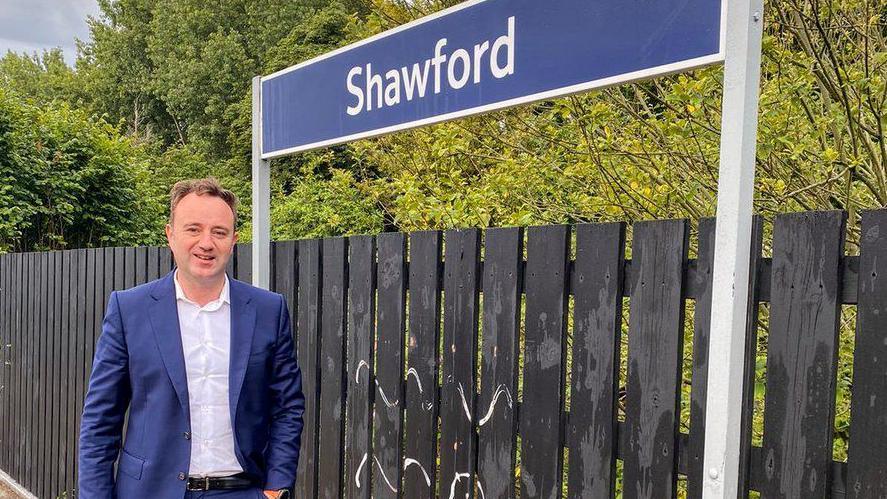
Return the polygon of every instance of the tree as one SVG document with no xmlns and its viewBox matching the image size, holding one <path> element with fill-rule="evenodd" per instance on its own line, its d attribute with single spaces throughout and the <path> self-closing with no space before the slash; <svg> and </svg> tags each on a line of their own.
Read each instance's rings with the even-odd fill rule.
<svg viewBox="0 0 887 499">
<path fill-rule="evenodd" d="M 23 102 L 18 96 L 0 87 L 0 251 L 25 251 L 95 246 L 130 245 L 152 239 L 147 229 L 156 214 L 140 202 L 138 184 L 133 165 L 138 163 L 141 152 L 129 139 L 120 136 L 115 129 L 103 121 L 90 118 L 84 111 L 71 108 L 69 104 L 56 102 L 40 106 Z"/>
<path fill-rule="evenodd" d="M 30 99 L 37 103 L 44 104 L 56 101 L 63 101 L 75 105 L 81 105 L 88 100 L 87 94 L 78 86 L 75 71 L 65 63 L 61 50 L 57 48 L 38 54 L 20 54 L 8 52 L 0 60 L 0 86 L 9 89 L 21 97 Z"/>
</svg>

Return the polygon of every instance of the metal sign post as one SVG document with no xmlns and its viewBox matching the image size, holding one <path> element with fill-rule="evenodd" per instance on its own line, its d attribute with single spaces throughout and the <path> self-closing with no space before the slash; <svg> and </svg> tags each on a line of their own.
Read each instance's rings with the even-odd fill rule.
<svg viewBox="0 0 887 499">
<path fill-rule="evenodd" d="M 729 0 L 727 6 L 725 70 L 723 87 L 721 135 L 715 246 L 713 266 L 712 306 L 710 342 L 705 434 L 703 498 L 737 498 L 738 489 L 745 339 L 749 291 L 748 287 L 753 207 L 755 160 L 763 10 L 761 0 Z"/>
<path fill-rule="evenodd" d="M 261 78 L 257 76 L 252 79 L 252 268 L 253 284 L 258 287 L 268 289 L 270 285 L 270 172 L 269 161 L 262 158 L 262 124 L 261 113 L 262 105 Z"/>
</svg>

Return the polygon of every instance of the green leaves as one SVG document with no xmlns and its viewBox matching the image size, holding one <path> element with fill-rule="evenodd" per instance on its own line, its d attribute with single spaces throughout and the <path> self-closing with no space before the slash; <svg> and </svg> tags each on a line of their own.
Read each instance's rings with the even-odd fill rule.
<svg viewBox="0 0 887 499">
<path fill-rule="evenodd" d="M 133 159 L 138 157 L 140 150 L 103 121 L 89 118 L 84 111 L 74 109 L 64 103 L 52 102 L 41 106 L 23 102 L 19 97 L 0 88 L 0 186 L 0 251 L 24 251 L 93 246 L 134 244 L 142 239 L 153 215 L 142 207 L 134 180 Z"/>
</svg>

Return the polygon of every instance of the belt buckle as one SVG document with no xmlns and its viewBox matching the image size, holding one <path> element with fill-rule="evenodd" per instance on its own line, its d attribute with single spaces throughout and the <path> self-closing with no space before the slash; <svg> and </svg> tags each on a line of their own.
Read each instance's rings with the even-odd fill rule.
<svg viewBox="0 0 887 499">
<path fill-rule="evenodd" d="M 192 488 L 191 483 L 190 483 L 192 479 L 189 479 L 189 482 L 187 488 L 188 491 L 206 491 L 210 490 L 209 484 L 210 478 L 209 476 L 205 476 L 204 478 L 203 476 L 203 482 L 202 487 Z"/>
</svg>

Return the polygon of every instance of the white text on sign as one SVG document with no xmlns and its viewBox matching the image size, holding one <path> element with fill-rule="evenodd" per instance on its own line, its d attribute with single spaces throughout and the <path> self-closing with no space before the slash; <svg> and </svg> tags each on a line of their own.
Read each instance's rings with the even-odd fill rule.
<svg viewBox="0 0 887 499">
<path fill-rule="evenodd" d="M 346 85 L 348 92 L 356 97 L 356 103 L 346 109 L 348 115 L 355 116 L 362 112 L 399 105 L 403 97 L 408 101 L 426 96 L 430 72 L 433 77 L 433 93 L 438 94 L 444 81 L 451 89 L 462 89 L 470 80 L 475 84 L 480 83 L 484 73 L 484 58 L 487 54 L 489 72 L 494 78 L 500 79 L 514 73 L 515 29 L 515 16 L 507 19 L 507 34 L 498 37 L 491 45 L 488 40 L 473 46 L 473 54 L 462 47 L 448 54 L 442 53 L 448 38 L 441 38 L 436 42 L 433 56 L 429 59 L 396 69 L 391 69 L 384 73 L 373 73 L 372 64 L 368 62 L 365 66 L 354 66 L 347 74 Z M 441 74 L 445 66 L 446 80 Z M 500 63 L 504 57 L 504 65 Z"/>
</svg>

